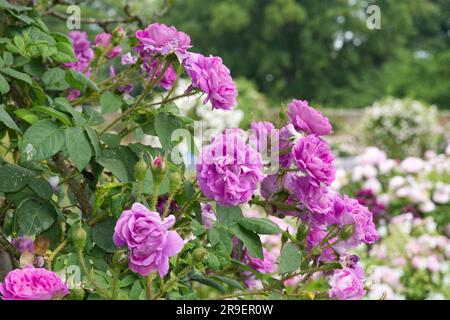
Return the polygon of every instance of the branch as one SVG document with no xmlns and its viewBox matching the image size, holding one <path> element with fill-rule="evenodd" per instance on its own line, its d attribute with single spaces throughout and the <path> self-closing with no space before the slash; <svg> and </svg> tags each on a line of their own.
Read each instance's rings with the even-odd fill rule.
<svg viewBox="0 0 450 320">
<path fill-rule="evenodd" d="M 19 266 L 20 252 L 8 241 L 6 237 L 3 233 L 4 232 L 0 231 L 0 248 L 4 249 L 10 256 L 11 259 L 14 267 L 18 267 Z"/>
<path fill-rule="evenodd" d="M 70 189 L 75 196 L 83 212 L 84 213 L 89 216 L 92 212 L 92 208 L 91 204 L 82 184 L 73 177 L 74 170 L 71 169 L 66 163 L 62 152 L 60 150 L 53 158 L 54 161 L 60 172 L 67 181 Z"/>
</svg>

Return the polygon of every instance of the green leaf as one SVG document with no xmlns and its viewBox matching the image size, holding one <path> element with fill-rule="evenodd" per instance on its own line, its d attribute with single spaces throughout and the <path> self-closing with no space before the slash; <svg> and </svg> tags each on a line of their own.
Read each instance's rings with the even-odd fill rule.
<svg viewBox="0 0 450 320">
<path fill-rule="evenodd" d="M 21 119 L 27 122 L 27 123 L 34 124 L 39 121 L 39 117 L 32 112 L 26 109 L 17 109 L 15 112 L 16 116 Z"/>
<path fill-rule="evenodd" d="M 0 105 L 0 121 L 5 124 L 8 128 L 21 132 L 17 125 L 5 109 L 3 105 Z"/>
<path fill-rule="evenodd" d="M 71 124 L 71 120 L 63 113 L 59 111 L 49 107 L 45 106 L 34 106 L 34 107 L 30 109 L 33 111 L 35 111 L 49 115 L 54 118 L 59 120 L 64 124 L 70 126 Z"/>
<path fill-rule="evenodd" d="M 284 232 L 275 223 L 268 219 L 264 218 L 242 218 L 238 220 L 238 222 L 241 226 L 250 231 L 252 231 L 258 234 L 278 234 Z"/>
<path fill-rule="evenodd" d="M 139 300 L 140 297 L 143 290 L 143 288 L 140 280 L 136 280 L 130 290 L 129 297 L 132 300 Z"/>
<path fill-rule="evenodd" d="M 111 92 L 107 91 L 101 95 L 100 99 L 100 103 L 102 110 L 102 114 L 104 114 L 118 111 L 122 105 L 122 101 L 121 97 L 118 96 Z"/>
<path fill-rule="evenodd" d="M 236 206 L 232 207 L 228 207 L 217 205 L 216 208 L 216 215 L 219 223 L 230 226 L 231 225 L 236 222 L 243 217 L 242 211 L 240 207 Z"/>
<path fill-rule="evenodd" d="M 97 164 L 98 163 L 108 170 L 116 177 L 122 182 L 128 182 L 129 180 L 127 171 L 125 166 L 122 161 L 121 161 L 117 159 L 104 158 L 100 158 L 98 159 L 97 160 Z"/>
<path fill-rule="evenodd" d="M 82 129 L 78 127 L 70 127 L 66 129 L 66 144 L 69 156 L 73 161 L 77 169 L 81 171 L 88 165 L 92 156 L 92 153 L 90 145 Z"/>
<path fill-rule="evenodd" d="M 283 247 L 280 254 L 279 263 L 279 272 L 282 273 L 288 273 L 296 271 L 299 267 L 301 262 L 301 256 L 298 248 L 294 243 L 290 242 L 287 242 Z"/>
<path fill-rule="evenodd" d="M 84 90 L 85 86 L 87 86 L 93 90 L 95 91 L 99 91 L 99 90 L 96 84 L 90 78 L 85 75 L 74 70 L 67 70 L 66 75 L 66 80 L 69 84 L 71 88 L 77 89 L 80 90 Z"/>
<path fill-rule="evenodd" d="M 48 201 L 52 198 L 53 192 L 53 191 L 49 183 L 44 178 L 40 177 L 39 178 L 31 179 L 28 182 L 28 186 L 41 198 Z"/>
<path fill-rule="evenodd" d="M 193 273 L 189 275 L 190 280 L 199 282 L 200 283 L 211 287 L 217 290 L 222 293 L 225 293 L 226 291 L 224 287 L 216 281 L 208 277 L 197 272 L 198 273 Z"/>
<path fill-rule="evenodd" d="M 87 127 L 85 129 L 91 143 L 94 149 L 95 155 L 97 157 L 101 156 L 101 152 L 99 140 L 97 133 L 93 128 Z"/>
<path fill-rule="evenodd" d="M 182 127 L 181 122 L 177 117 L 171 114 L 167 113 L 158 113 L 155 118 L 154 125 L 156 133 L 164 149 L 169 149 L 172 145 L 172 135 L 175 130 Z"/>
<path fill-rule="evenodd" d="M 108 217 L 99 223 L 95 225 L 92 229 L 92 237 L 95 244 L 105 251 L 109 253 L 113 253 L 116 249 L 112 239 L 114 232 L 115 222 L 113 218 Z"/>
<path fill-rule="evenodd" d="M 230 255 L 233 249 L 232 235 L 228 232 L 219 226 L 213 228 L 209 230 L 208 237 L 210 241 L 210 242 L 213 247 L 219 244 L 223 245 L 224 250 L 227 255 Z"/>
<path fill-rule="evenodd" d="M 29 75 L 15 70 L 10 68 L 2 68 L 1 70 L 0 68 L 0 72 L 8 76 L 22 81 L 27 83 L 31 85 L 32 84 L 32 80 L 30 76 Z"/>
<path fill-rule="evenodd" d="M 238 237 L 242 241 L 251 257 L 263 259 L 262 245 L 261 241 L 259 237 L 256 233 L 247 230 L 241 227 L 239 224 L 236 223 L 230 227 L 234 235 Z"/>
<path fill-rule="evenodd" d="M 198 222 L 197 220 L 193 220 L 191 224 L 192 232 L 193 235 L 197 237 L 204 233 L 206 231 L 206 227 Z"/>
<path fill-rule="evenodd" d="M 63 42 L 58 42 L 56 45 L 58 52 L 51 57 L 58 62 L 66 63 L 69 62 L 75 61 L 77 60 L 74 54 L 73 48 L 70 44 Z"/>
<path fill-rule="evenodd" d="M 16 165 L 8 165 L 0 167 L 0 192 L 4 193 L 11 192 L 16 192 L 23 188 L 27 183 L 32 173 L 28 170 Z"/>
<path fill-rule="evenodd" d="M 47 90 L 53 90 L 62 91 L 68 89 L 69 87 L 68 83 L 65 81 L 66 71 L 60 68 L 56 67 L 48 70 L 42 75 L 42 80 Z"/>
<path fill-rule="evenodd" d="M 13 65 L 14 61 L 13 55 L 11 54 L 12 53 L 7 51 L 3 53 L 3 59 L 4 61 L 6 66 L 10 66 Z"/>
<path fill-rule="evenodd" d="M 0 93 L 3 94 L 7 94 L 9 92 L 10 88 L 8 81 L 0 74 Z"/>
<path fill-rule="evenodd" d="M 28 128 L 24 135 L 21 145 L 21 150 L 26 157 L 24 158 L 28 161 L 35 160 L 44 160 L 51 157 L 63 148 L 65 138 L 64 131 L 58 127 L 50 120 L 42 120 L 35 123 L 35 124 Z"/>
<path fill-rule="evenodd" d="M 221 281 L 226 284 L 234 288 L 241 290 L 245 290 L 244 286 L 241 283 L 234 279 L 223 276 L 215 275 L 212 277 L 214 278 Z"/>
<path fill-rule="evenodd" d="M 70 114 L 73 118 L 74 122 L 77 126 L 81 126 L 85 125 L 87 121 L 84 117 L 83 114 L 78 111 L 73 107 L 68 99 L 64 97 L 59 97 L 54 100 L 54 105 L 60 110 Z"/>
<path fill-rule="evenodd" d="M 33 236 L 38 234 L 50 228 L 55 221 L 55 217 L 56 213 L 53 207 L 47 203 L 40 203 L 32 199 L 29 199 L 22 203 L 17 210 L 17 221 L 19 226 L 22 233 L 26 235 Z"/>
</svg>

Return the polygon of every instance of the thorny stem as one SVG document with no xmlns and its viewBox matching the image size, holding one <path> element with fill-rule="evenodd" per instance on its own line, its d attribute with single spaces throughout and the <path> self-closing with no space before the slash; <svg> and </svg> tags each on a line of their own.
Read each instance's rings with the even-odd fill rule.
<svg viewBox="0 0 450 320">
<path fill-rule="evenodd" d="M 101 288 L 97 285 L 96 281 L 91 272 L 88 268 L 84 259 L 83 251 L 84 250 L 80 249 L 77 252 L 79 261 L 81 266 L 89 281 L 93 286 L 96 289 L 97 293 L 107 299 L 109 299 L 110 298 L 106 291 Z"/>
<path fill-rule="evenodd" d="M 72 177 L 74 172 L 65 162 L 64 155 L 60 150 L 53 158 L 58 169 L 64 178 L 71 177 L 67 179 L 70 190 L 72 191 L 80 205 L 82 211 L 88 216 L 90 216 L 92 212 L 92 208 L 88 197 L 81 183 Z"/>
<path fill-rule="evenodd" d="M 10 256 L 12 262 L 14 267 L 18 267 L 19 266 L 20 252 L 8 241 L 6 237 L 0 229 L 0 248 L 4 249 Z"/>
</svg>

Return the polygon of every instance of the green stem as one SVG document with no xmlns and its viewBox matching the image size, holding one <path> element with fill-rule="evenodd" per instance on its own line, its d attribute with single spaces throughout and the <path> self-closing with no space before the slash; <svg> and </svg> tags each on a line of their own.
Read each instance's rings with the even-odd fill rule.
<svg viewBox="0 0 450 320">
<path fill-rule="evenodd" d="M 112 274 L 113 275 L 112 279 L 112 283 L 111 288 L 112 286 L 112 298 L 113 300 L 117 300 L 118 294 L 118 283 L 120 272 L 120 267 L 115 266 Z"/>
<path fill-rule="evenodd" d="M 150 207 L 151 210 L 156 211 L 156 207 L 159 195 L 160 185 L 161 184 L 157 184 L 153 186 L 155 187 L 154 188 L 153 193 L 151 198 Z"/>
<path fill-rule="evenodd" d="M 166 215 L 168 215 L 171 204 L 171 203 L 173 199 L 174 194 L 173 193 L 169 193 L 166 204 L 165 203 L 164 213 L 163 211 L 163 215 L 162 217 L 164 218 L 168 216 Z"/>
<path fill-rule="evenodd" d="M 146 285 L 146 292 L 147 300 L 153 300 L 153 294 L 152 287 L 153 275 L 152 273 L 145 277 Z"/>
<path fill-rule="evenodd" d="M 9 253 L 13 266 L 17 268 L 19 266 L 20 252 L 8 241 L 6 237 L 0 229 L 0 248 L 4 249 L 7 253 Z"/>
<path fill-rule="evenodd" d="M 104 298 L 109 299 L 110 299 L 110 297 L 104 289 L 100 288 L 97 284 L 95 279 L 91 272 L 88 268 L 85 261 L 82 249 L 78 249 L 77 252 L 78 258 L 82 268 L 87 277 L 89 281 L 96 290 L 98 294 Z"/>
</svg>

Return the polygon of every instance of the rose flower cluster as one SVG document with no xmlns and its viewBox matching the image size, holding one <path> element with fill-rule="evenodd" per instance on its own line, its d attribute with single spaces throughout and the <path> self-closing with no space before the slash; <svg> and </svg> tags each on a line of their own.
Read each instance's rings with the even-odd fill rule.
<svg viewBox="0 0 450 320">
<path fill-rule="evenodd" d="M 214 213 L 215 205 L 227 207 L 249 204 L 261 206 L 284 231 L 293 228 L 282 225 L 282 218 L 289 216 L 297 219 L 297 227 L 303 230 L 304 248 L 310 266 L 319 266 L 324 263 L 337 262 L 343 269 L 329 269 L 330 298 L 347 299 L 361 299 L 366 291 L 364 287 L 364 271 L 358 263 L 359 258 L 349 254 L 349 250 L 363 244 L 373 244 L 378 238 L 371 212 L 357 201 L 328 188 L 335 178 L 334 158 L 327 143 L 322 137 L 332 132 L 332 128 L 327 118 L 310 106 L 307 101 L 293 100 L 288 106 L 287 117 L 290 121 L 278 129 L 270 122 L 256 122 L 251 124 L 250 134 L 236 128 L 226 131 L 212 139 L 210 143 L 202 148 L 196 164 L 196 184 L 203 195 L 201 207 L 203 224 L 208 230 L 218 223 Z M 73 32 L 69 34 L 78 61 L 67 63 L 66 67 L 90 76 L 104 59 L 111 60 L 120 57 L 121 64 L 136 68 L 151 90 L 155 85 L 170 92 L 183 69 L 192 82 L 185 94 L 201 93 L 205 96 L 204 103 L 210 102 L 213 109 L 231 110 L 236 104 L 237 90 L 229 70 L 223 63 L 221 58 L 190 52 L 191 45 L 189 36 L 171 26 L 155 23 L 135 33 L 133 52 L 122 53 L 120 41 L 126 34 L 120 27 L 111 33 L 101 33 L 90 43 L 85 32 Z M 181 210 L 171 197 L 157 199 L 148 208 L 140 203 L 134 203 L 131 208 L 123 211 L 115 225 L 113 239 L 115 246 L 126 250 L 128 257 L 128 266 L 131 271 L 145 277 L 156 271 L 162 279 L 171 270 L 170 257 L 179 255 L 185 245 L 185 240 L 174 226 Z M 65 297 L 69 289 L 55 273 L 42 269 L 29 267 L 12 271 L 0 285 L 0 292 L 3 299 L 52 299 Z M 244 264 L 262 273 L 275 273 L 277 260 L 265 247 L 261 258 L 254 258 L 244 246 L 242 254 L 234 256 Z M 133 83 L 116 88 L 124 94 L 132 94 Z M 249 286 L 256 281 L 246 270 L 244 283 Z M 81 92 L 74 90 L 67 92 L 71 100 L 79 98 Z M 116 81 L 114 68 L 110 68 L 112 82 Z M 154 166 L 162 166 L 162 159 L 158 157 Z M 271 153 L 271 160 L 266 162 L 265 155 Z"/>
</svg>

